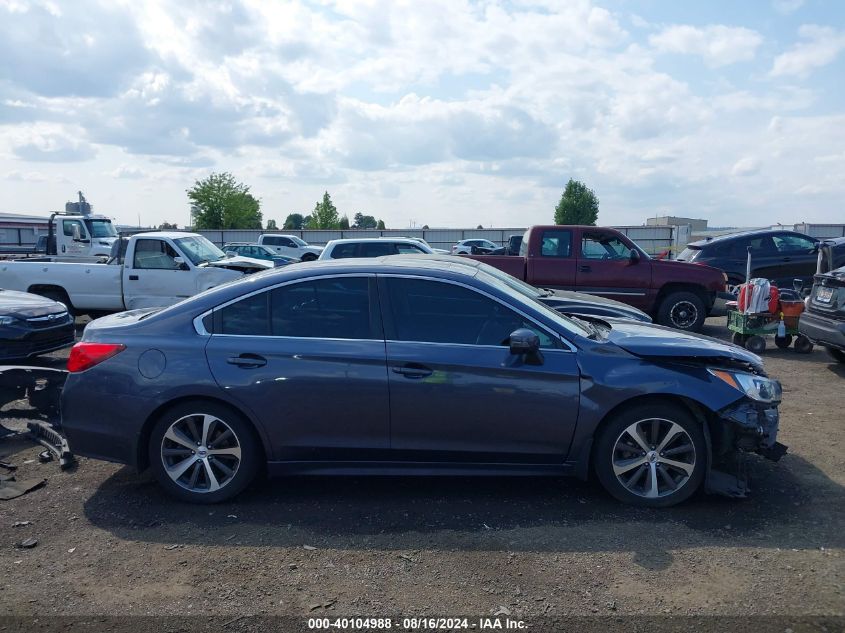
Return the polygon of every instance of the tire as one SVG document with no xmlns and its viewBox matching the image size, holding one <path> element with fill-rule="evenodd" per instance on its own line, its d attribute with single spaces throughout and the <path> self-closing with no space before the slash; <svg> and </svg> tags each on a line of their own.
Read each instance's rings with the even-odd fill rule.
<svg viewBox="0 0 845 633">
<path fill-rule="evenodd" d="M 700 424 L 682 407 L 669 401 L 653 401 L 631 407 L 615 415 L 603 425 L 598 435 L 593 455 L 595 473 L 603 486 L 616 499 L 635 506 L 656 508 L 673 506 L 686 500 L 699 489 L 704 479 L 707 457 L 704 433 Z M 652 443 L 652 431 L 656 424 L 656 442 Z M 663 451 L 659 451 L 660 443 L 668 439 Z M 676 451 L 669 456 L 663 452 Z M 638 433 L 639 439 L 634 438 L 633 433 Z"/>
<path fill-rule="evenodd" d="M 233 498 L 247 487 L 255 477 L 261 465 L 263 452 L 253 427 L 238 412 L 217 403 L 198 400 L 182 403 L 166 411 L 156 423 L 152 431 L 148 449 L 150 466 L 160 485 L 171 495 L 181 500 L 201 504 L 213 504 Z M 207 431 L 211 433 L 200 448 L 194 448 L 194 444 Z M 210 452 L 219 449 L 217 455 Z M 206 419 L 210 426 L 205 429 Z"/>
<path fill-rule="evenodd" d="M 766 340 L 762 336 L 756 335 L 752 335 L 746 340 L 745 345 L 746 349 L 751 352 L 755 354 L 760 354 L 765 351 L 766 347 Z"/>
<path fill-rule="evenodd" d="M 845 363 L 845 351 L 836 348 L 828 347 L 826 349 L 828 353 L 832 358 L 840 363 Z"/>
<path fill-rule="evenodd" d="M 740 334 L 739 332 L 734 332 L 732 339 L 732 343 L 740 347 L 744 347 L 747 339 L 747 335 Z"/>
<path fill-rule="evenodd" d="M 305 262 L 309 261 L 313 261 L 317 259 L 317 255 L 316 255 L 312 253 L 306 253 L 301 257 L 301 261 Z"/>
<path fill-rule="evenodd" d="M 795 351 L 802 354 L 808 354 L 812 352 L 814 347 L 813 343 L 805 336 L 800 333 L 796 338 L 794 345 Z"/>
<path fill-rule="evenodd" d="M 657 315 L 657 320 L 660 324 L 684 331 L 697 332 L 701 330 L 707 315 L 703 300 L 695 292 L 685 291 L 677 291 L 669 294 L 663 299 L 658 308 Z"/>
<path fill-rule="evenodd" d="M 791 344 L 793 339 L 792 335 L 788 334 L 784 337 L 780 337 L 776 336 L 774 340 L 775 340 L 775 345 L 780 349 L 787 349 Z"/>
<path fill-rule="evenodd" d="M 63 303 L 67 308 L 70 315 L 76 317 L 78 314 L 74 308 L 65 290 L 58 288 L 49 288 L 42 290 L 32 291 L 32 293 L 49 299 Z"/>
</svg>

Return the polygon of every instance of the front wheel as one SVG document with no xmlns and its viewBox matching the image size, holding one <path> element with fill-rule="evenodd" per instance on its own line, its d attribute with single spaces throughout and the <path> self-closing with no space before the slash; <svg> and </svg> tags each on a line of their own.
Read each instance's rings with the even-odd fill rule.
<svg viewBox="0 0 845 633">
<path fill-rule="evenodd" d="M 213 402 L 194 401 L 181 404 L 162 415 L 152 430 L 149 447 L 149 462 L 157 479 L 169 494 L 185 501 L 204 504 L 217 503 L 234 497 L 249 485 L 258 471 L 262 454 L 255 434 L 249 423 L 233 410 Z"/>
<path fill-rule="evenodd" d="M 595 445 L 594 466 L 598 478 L 606 490 L 617 499 L 633 505 L 647 507 L 668 507 L 688 499 L 700 486 L 704 477 L 706 457 L 706 446 L 702 427 L 685 409 L 671 402 L 655 402 L 631 407 L 610 419 L 601 430 Z"/>
<path fill-rule="evenodd" d="M 317 255 L 313 253 L 306 253 L 301 257 L 301 261 L 305 262 L 309 261 L 313 261 L 317 259 Z"/>
<path fill-rule="evenodd" d="M 696 332 L 702 328 L 706 317 L 706 312 L 703 300 L 695 292 L 685 291 L 677 291 L 666 296 L 659 305 L 657 316 L 658 323 L 681 330 Z"/>
</svg>

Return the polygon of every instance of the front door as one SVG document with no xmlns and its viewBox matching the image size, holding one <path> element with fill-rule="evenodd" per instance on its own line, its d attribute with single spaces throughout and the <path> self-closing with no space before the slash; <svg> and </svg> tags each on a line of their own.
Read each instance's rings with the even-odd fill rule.
<svg viewBox="0 0 845 633">
<path fill-rule="evenodd" d="M 196 293 L 196 275 L 189 268 L 187 263 L 178 264 L 174 258 L 182 256 L 166 240 L 154 238 L 141 238 L 136 241 L 132 261 L 125 263 L 123 271 L 123 290 L 126 309 L 166 306 L 173 304 Z"/>
<path fill-rule="evenodd" d="M 577 290 L 624 302 L 640 309 L 647 310 L 652 304 L 649 289 L 651 282 L 651 265 L 648 259 L 643 257 L 635 261 L 631 259 L 632 248 L 615 234 L 599 230 L 584 230 L 580 243 L 580 251 L 577 264 Z"/>
<path fill-rule="evenodd" d="M 213 333 L 205 351 L 214 378 L 223 389 L 258 418 L 275 452 L 269 459 L 301 461 L 355 461 L 381 458 L 389 446 L 389 422 L 388 389 L 384 343 L 375 296 L 375 280 L 364 276 L 340 276 L 293 282 L 249 296 L 214 311 Z"/>
<path fill-rule="evenodd" d="M 390 389 L 392 451 L 396 460 L 477 463 L 529 463 L 560 464 L 565 459 L 577 420 L 579 401 L 579 374 L 576 355 L 539 326 L 497 300 L 468 287 L 441 280 L 416 279 L 380 276 L 379 287 L 385 322 Z M 542 364 L 528 364 L 520 357 L 510 355 L 507 340 L 510 332 L 521 327 L 529 327 L 539 333 L 542 343 Z"/>
</svg>

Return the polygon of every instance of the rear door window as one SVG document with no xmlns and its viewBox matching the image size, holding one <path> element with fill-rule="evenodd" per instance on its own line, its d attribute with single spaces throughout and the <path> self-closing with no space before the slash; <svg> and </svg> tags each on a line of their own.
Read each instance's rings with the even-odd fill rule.
<svg viewBox="0 0 845 633">
<path fill-rule="evenodd" d="M 353 258 L 357 256 L 358 245 L 354 243 L 344 243 L 335 245 L 331 252 L 331 259 Z"/>
<path fill-rule="evenodd" d="M 542 233 L 541 256 L 546 257 L 565 258 L 570 257 L 571 253 L 572 233 L 568 230 L 547 230 Z M 523 255 L 527 248 L 527 243 L 523 238 L 523 242 L 520 247 L 520 255 Z"/>
<path fill-rule="evenodd" d="M 216 331 L 221 334 L 255 336 L 275 336 L 336 339 L 375 339 L 370 307 L 368 278 L 364 277 L 338 277 L 291 284 L 250 296 L 220 309 Z"/>
<path fill-rule="evenodd" d="M 396 253 L 394 244 L 390 242 L 365 242 L 360 244 L 360 257 L 377 257 L 387 255 L 391 255 Z"/>
</svg>

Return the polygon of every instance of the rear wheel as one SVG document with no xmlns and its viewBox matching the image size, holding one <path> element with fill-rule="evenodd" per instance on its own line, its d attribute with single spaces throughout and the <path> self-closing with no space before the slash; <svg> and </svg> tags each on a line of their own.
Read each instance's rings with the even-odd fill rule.
<svg viewBox="0 0 845 633">
<path fill-rule="evenodd" d="M 149 462 L 157 479 L 167 492 L 180 499 L 195 503 L 210 504 L 230 499 L 242 491 L 254 478 L 259 469 L 262 452 L 252 427 L 235 411 L 213 402 L 193 401 L 178 405 L 161 416 L 151 434 L 149 448 Z"/>
<path fill-rule="evenodd" d="M 686 500 L 700 487 L 704 477 L 706 448 L 703 431 L 699 423 L 682 407 L 673 403 L 656 401 L 651 403 L 636 405 L 616 415 L 605 424 L 597 439 L 594 455 L 594 467 L 598 478 L 606 490 L 617 499 L 633 505 L 648 507 L 668 507 Z"/>
<path fill-rule="evenodd" d="M 681 330 L 697 332 L 703 326 L 706 316 L 706 312 L 703 300 L 695 292 L 685 291 L 676 291 L 666 296 L 662 301 L 658 309 L 657 316 L 658 323 Z"/>
<path fill-rule="evenodd" d="M 787 349 L 791 344 L 793 339 L 792 335 L 788 334 L 783 337 L 775 336 L 775 342 L 776 346 L 781 349 Z"/>
<path fill-rule="evenodd" d="M 845 363 L 845 351 L 831 347 L 827 347 L 827 352 L 832 358 L 840 363 Z"/>
<path fill-rule="evenodd" d="M 745 345 L 746 349 L 752 352 L 752 353 L 759 354 L 765 351 L 766 347 L 766 342 L 764 337 L 757 335 L 752 335 L 746 340 Z"/>
<path fill-rule="evenodd" d="M 812 352 L 814 347 L 813 343 L 805 336 L 803 334 L 799 334 L 796 338 L 794 345 L 795 351 L 802 354 L 808 354 Z"/>
</svg>

